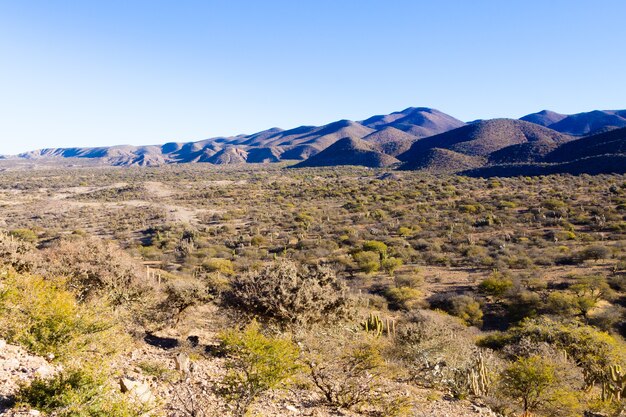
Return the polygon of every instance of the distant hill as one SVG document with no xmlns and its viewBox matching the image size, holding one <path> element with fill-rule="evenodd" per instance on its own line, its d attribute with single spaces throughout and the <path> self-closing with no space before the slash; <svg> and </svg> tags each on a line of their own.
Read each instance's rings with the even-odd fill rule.
<svg viewBox="0 0 626 417">
<path fill-rule="evenodd" d="M 67 158 L 79 158 L 89 162 L 119 166 L 155 166 L 168 164 L 201 163 L 220 165 L 232 165 L 254 163 L 298 162 L 294 167 L 357 165 L 369 167 L 399 167 L 405 170 L 423 170 L 434 173 L 462 173 L 468 175 L 533 175 L 545 173 L 586 173 L 621 172 L 626 150 L 626 110 L 593 111 L 571 115 L 545 110 L 525 116 L 519 120 L 507 119 L 477 120 L 466 123 L 437 110 L 424 107 L 410 107 L 404 110 L 384 115 L 377 115 L 361 121 L 340 120 L 320 126 L 302 126 L 285 130 L 276 127 L 252 134 L 210 138 L 194 142 L 169 142 L 162 145 L 94 147 L 90 148 L 48 148 L 24 153 L 10 159 L 30 161 L 35 164 Z"/>
<path fill-rule="evenodd" d="M 399 162 L 396 158 L 385 154 L 373 148 L 372 145 L 363 140 L 352 138 L 343 138 L 319 153 L 296 165 L 295 168 L 308 167 L 339 166 L 342 165 L 357 165 L 369 167 L 384 167 L 392 165 Z"/>
<path fill-rule="evenodd" d="M 609 127 L 616 128 L 626 127 L 626 110 L 609 110 L 603 111 L 597 110 L 570 115 L 564 115 L 546 110 L 525 116 L 520 119 L 541 125 L 566 134 L 577 136 L 587 135 Z"/>
<path fill-rule="evenodd" d="M 386 127 L 392 127 L 418 137 L 426 137 L 434 135 L 463 126 L 465 123 L 453 117 L 434 109 L 421 107 L 416 108 L 411 107 L 399 112 L 395 112 L 388 115 L 380 115 L 371 117 L 361 122 L 362 125 L 379 130 Z"/>
<path fill-rule="evenodd" d="M 385 115 L 375 116 L 363 122 L 341 120 L 321 126 L 301 126 L 293 129 L 285 130 L 276 127 L 249 135 L 240 135 L 229 137 L 217 137 L 189 143 L 171 142 L 156 146 L 123 146 L 84 148 L 64 148 L 44 149 L 23 153 L 18 157 L 33 160 L 44 158 L 90 158 L 99 160 L 103 164 L 122 166 L 151 166 L 178 163 L 204 163 L 217 164 L 270 163 L 291 160 L 303 161 L 317 154 L 343 138 L 363 139 L 372 144 L 377 151 L 392 157 L 407 150 L 414 141 L 421 137 L 443 132 L 463 125 L 464 123 L 437 110 L 425 108 L 408 108 L 403 111 Z M 389 158 L 379 157 L 381 161 Z"/>
<path fill-rule="evenodd" d="M 497 153 L 492 154 L 490 158 L 491 164 L 462 172 L 467 175 L 478 176 L 506 176 L 529 175 L 543 175 L 561 173 L 579 174 L 626 173 L 626 127 L 570 141 L 560 145 L 542 155 L 538 154 L 528 163 L 507 163 L 516 161 L 498 160 Z"/>
<path fill-rule="evenodd" d="M 572 139 L 568 136 L 526 121 L 507 119 L 495 119 L 481 121 L 444 133 L 419 140 L 414 143 L 409 150 L 397 157 L 404 162 L 403 169 L 422 169 L 429 166 L 426 161 L 430 160 L 430 166 L 440 166 L 441 164 L 432 160 L 432 149 L 445 149 L 469 157 L 481 157 L 486 161 L 490 156 L 498 151 L 505 155 L 508 147 L 530 143 L 551 143 L 556 145 L 564 143 Z"/>
</svg>

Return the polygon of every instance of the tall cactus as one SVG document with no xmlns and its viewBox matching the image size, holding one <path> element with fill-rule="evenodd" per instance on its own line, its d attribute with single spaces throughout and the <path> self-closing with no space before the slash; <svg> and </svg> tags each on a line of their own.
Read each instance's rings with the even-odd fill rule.
<svg viewBox="0 0 626 417">
<path fill-rule="evenodd" d="M 468 369 L 467 374 L 469 389 L 471 394 L 475 396 L 482 396 L 488 394 L 489 384 L 490 381 L 487 373 L 482 352 L 479 352 L 475 363 L 472 368 Z"/>
<path fill-rule="evenodd" d="M 609 366 L 609 370 L 606 374 L 605 380 L 602 386 L 602 396 L 603 400 L 606 400 L 620 402 L 622 398 L 626 397 L 626 374 L 618 363 L 613 365 Z"/>
<path fill-rule="evenodd" d="M 384 334 L 389 337 L 395 337 L 396 331 L 395 320 L 388 318 L 384 320 L 379 317 L 381 316 L 370 313 L 367 319 L 361 323 L 361 327 L 367 332 L 373 332 L 376 337 L 380 337 Z"/>
</svg>

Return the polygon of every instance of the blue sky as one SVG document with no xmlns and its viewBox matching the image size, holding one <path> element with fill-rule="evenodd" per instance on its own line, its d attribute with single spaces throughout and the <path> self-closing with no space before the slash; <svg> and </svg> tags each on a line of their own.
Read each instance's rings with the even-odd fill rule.
<svg viewBox="0 0 626 417">
<path fill-rule="evenodd" d="M 0 0 L 0 155 L 45 147 L 144 144 L 199 140 L 212 136 L 251 133 L 275 126 L 289 128 L 304 124 L 321 124 L 344 118 L 356 120 L 413 106 L 433 107 L 464 120 L 497 117 L 517 117 L 546 108 L 565 113 L 602 109 L 626 108 L 626 24 L 626 1 L 580 0 L 428 0 L 314 0 L 217 1 L 103 0 Z"/>
</svg>

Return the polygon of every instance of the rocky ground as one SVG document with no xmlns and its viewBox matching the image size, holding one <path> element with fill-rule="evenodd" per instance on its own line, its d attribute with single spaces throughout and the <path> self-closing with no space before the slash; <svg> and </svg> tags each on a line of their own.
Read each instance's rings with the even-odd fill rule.
<svg viewBox="0 0 626 417">
<path fill-rule="evenodd" d="M 120 381 L 130 395 L 135 395 L 143 401 L 153 404 L 156 409 L 163 410 L 168 417 L 186 417 L 192 409 L 201 407 L 212 411 L 199 415 L 208 417 L 214 415 L 223 414 L 225 405 L 211 393 L 209 380 L 215 380 L 223 371 L 222 360 L 218 358 L 198 360 L 198 346 L 194 347 L 188 342 L 169 337 L 138 344 L 135 349 L 123 358 L 119 365 L 124 380 Z M 16 410 L 10 408 L 10 399 L 22 382 L 27 382 L 38 376 L 50 376 L 57 370 L 45 358 L 30 355 L 23 349 L 0 340 L 0 417 L 20 417 L 41 415 L 37 410 Z M 344 410 L 337 410 L 323 404 L 319 395 L 307 390 L 272 391 L 257 402 L 256 411 L 265 417 L 301 416 L 320 417 L 356 417 L 360 414 Z M 405 387 L 407 394 L 417 405 L 414 417 L 461 417 L 494 416 L 488 409 L 476 406 L 467 401 L 456 401 L 443 399 L 429 391 Z"/>
</svg>

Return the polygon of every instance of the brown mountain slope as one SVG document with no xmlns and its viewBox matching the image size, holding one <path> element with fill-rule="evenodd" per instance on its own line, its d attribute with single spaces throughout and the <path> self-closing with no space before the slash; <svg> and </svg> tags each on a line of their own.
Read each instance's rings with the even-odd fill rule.
<svg viewBox="0 0 626 417">
<path fill-rule="evenodd" d="M 447 149 L 465 155 L 487 158 L 493 153 L 510 146 L 533 142 L 546 142 L 560 144 L 569 141 L 571 137 L 529 122 L 509 119 L 495 119 L 491 120 L 481 121 L 438 135 L 422 139 L 414 143 L 409 150 L 398 156 L 401 161 L 405 162 L 404 169 L 418 169 L 419 166 L 423 166 L 429 150 L 436 148 Z"/>
<path fill-rule="evenodd" d="M 300 163 L 295 166 L 297 168 L 348 165 L 357 165 L 369 167 L 382 167 L 391 165 L 400 161 L 390 156 L 385 154 L 372 148 L 372 146 L 363 140 L 352 138 L 343 138 L 319 153 Z"/>
</svg>

